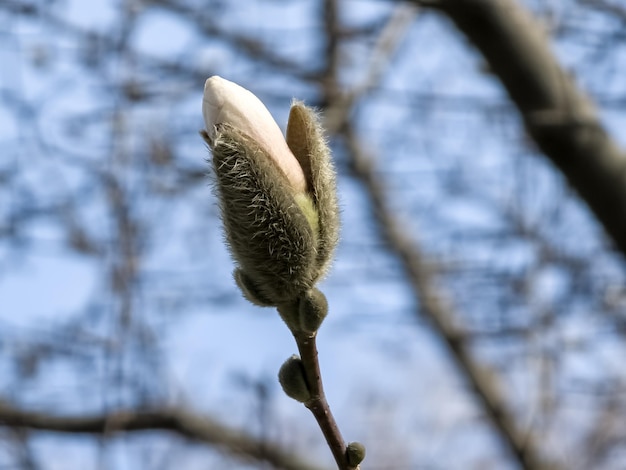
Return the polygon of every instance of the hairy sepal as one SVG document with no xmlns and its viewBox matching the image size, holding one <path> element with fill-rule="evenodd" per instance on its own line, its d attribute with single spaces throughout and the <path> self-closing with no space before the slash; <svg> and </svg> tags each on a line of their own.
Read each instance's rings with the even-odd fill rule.
<svg viewBox="0 0 626 470">
<path fill-rule="evenodd" d="M 317 260 L 318 232 L 311 224 L 300 206 L 286 177 L 277 165 L 256 142 L 228 125 L 221 125 L 211 141 L 217 193 L 219 198 L 226 237 L 234 259 L 253 284 L 264 304 L 268 302 L 277 305 L 294 299 L 313 286 L 318 276 Z"/>
<path fill-rule="evenodd" d="M 319 226 L 318 232 L 319 238 L 317 247 L 315 279 L 318 280 L 325 276 L 330 266 L 334 251 L 338 243 L 340 222 L 336 185 L 336 174 L 332 160 L 330 150 L 326 142 L 323 129 L 315 111 L 298 101 L 293 101 L 288 122 L 286 139 L 289 147 L 303 169 L 311 197 L 318 214 Z"/>
</svg>

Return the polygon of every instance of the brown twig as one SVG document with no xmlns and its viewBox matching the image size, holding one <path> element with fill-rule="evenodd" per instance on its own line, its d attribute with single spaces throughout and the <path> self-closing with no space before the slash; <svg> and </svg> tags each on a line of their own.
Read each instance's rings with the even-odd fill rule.
<svg viewBox="0 0 626 470">
<path fill-rule="evenodd" d="M 316 344 L 316 334 L 311 335 L 296 333 L 294 335 L 305 372 L 305 376 L 311 397 L 304 405 L 312 412 L 322 432 L 340 470 L 355 470 L 359 467 L 354 467 L 349 464 L 346 453 L 346 446 L 340 431 L 325 396 L 321 375 Z"/>
<path fill-rule="evenodd" d="M 324 126 L 329 134 L 336 134 L 347 118 L 350 110 L 358 99 L 377 83 L 384 70 L 385 66 L 404 36 L 417 11 L 415 7 L 403 5 L 396 8 L 377 39 L 370 63 L 369 72 L 365 80 L 348 93 L 340 93 L 338 77 L 338 66 L 340 62 L 340 45 L 337 32 L 341 29 L 338 11 L 338 2 L 334 0 L 325 0 L 324 5 L 324 21 L 327 37 L 326 53 L 327 63 L 324 73 L 323 94 L 322 104 L 325 109 Z M 346 445 L 325 397 L 321 376 L 316 345 L 316 336 L 299 333 L 294 333 L 304 370 L 311 397 L 305 405 L 314 415 L 340 470 L 358 470 L 360 466 L 352 466 L 348 459 Z"/>
</svg>

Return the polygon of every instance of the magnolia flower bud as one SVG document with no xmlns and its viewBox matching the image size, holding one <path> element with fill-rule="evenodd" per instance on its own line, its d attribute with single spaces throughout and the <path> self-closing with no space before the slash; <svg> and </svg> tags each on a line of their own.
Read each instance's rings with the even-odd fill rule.
<svg viewBox="0 0 626 470">
<path fill-rule="evenodd" d="M 214 75 L 206 81 L 203 102 L 203 114 L 207 129 L 201 133 L 212 150 L 216 184 L 227 240 L 238 267 L 235 278 L 245 297 L 257 305 L 275 306 L 293 303 L 308 291 L 326 273 L 338 240 L 339 221 L 334 170 L 321 128 L 313 111 L 294 101 L 290 113 L 286 140 L 265 106 L 250 91 Z"/>
</svg>

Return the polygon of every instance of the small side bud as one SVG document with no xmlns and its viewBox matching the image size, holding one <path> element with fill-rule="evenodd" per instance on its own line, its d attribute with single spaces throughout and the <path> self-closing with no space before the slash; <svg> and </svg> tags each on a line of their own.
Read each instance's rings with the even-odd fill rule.
<svg viewBox="0 0 626 470">
<path fill-rule="evenodd" d="M 274 306 L 271 300 L 267 299 L 259 290 L 250 278 L 240 269 L 234 269 L 233 276 L 237 285 L 246 299 L 257 306 L 266 307 Z"/>
<path fill-rule="evenodd" d="M 358 442 L 352 442 L 347 445 L 346 451 L 346 455 L 348 462 L 349 466 L 355 467 L 359 465 L 365 458 L 366 452 L 364 445 Z"/>
<path fill-rule="evenodd" d="M 325 296 L 318 288 L 313 288 L 305 293 L 299 300 L 299 319 L 301 331 L 312 334 L 318 330 L 322 323 L 328 312 L 328 304 Z"/>
<path fill-rule="evenodd" d="M 283 320 L 287 325 L 291 332 L 295 334 L 301 330 L 300 324 L 299 313 L 299 305 L 298 300 L 279 304 L 277 308 L 280 315 Z"/>
<path fill-rule="evenodd" d="M 295 355 L 293 355 L 284 362 L 279 371 L 278 376 L 279 381 L 286 395 L 295 400 L 303 403 L 307 401 L 311 398 L 311 395 L 305 379 L 305 373 L 303 365 L 299 357 Z"/>
</svg>

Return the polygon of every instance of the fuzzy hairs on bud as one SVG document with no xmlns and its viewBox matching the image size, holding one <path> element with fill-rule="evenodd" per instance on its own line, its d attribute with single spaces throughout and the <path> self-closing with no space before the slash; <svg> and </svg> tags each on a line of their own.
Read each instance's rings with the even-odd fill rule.
<svg viewBox="0 0 626 470">
<path fill-rule="evenodd" d="M 286 135 L 287 144 L 302 167 L 312 195 L 313 202 L 318 211 L 319 221 L 319 240 L 317 246 L 317 267 L 316 280 L 324 277 L 329 269 L 332 258 L 339 239 L 340 217 L 336 186 L 336 174 L 330 153 L 319 118 L 313 109 L 306 106 L 302 102 L 295 100 L 292 104 L 289 117 Z"/>
<path fill-rule="evenodd" d="M 213 164 L 227 242 L 238 265 L 251 281 L 263 302 L 276 305 L 295 298 L 314 285 L 317 273 L 315 260 L 317 236 L 290 190 L 285 176 L 261 147 L 247 137 L 228 125 L 221 125 L 213 140 Z"/>
</svg>

